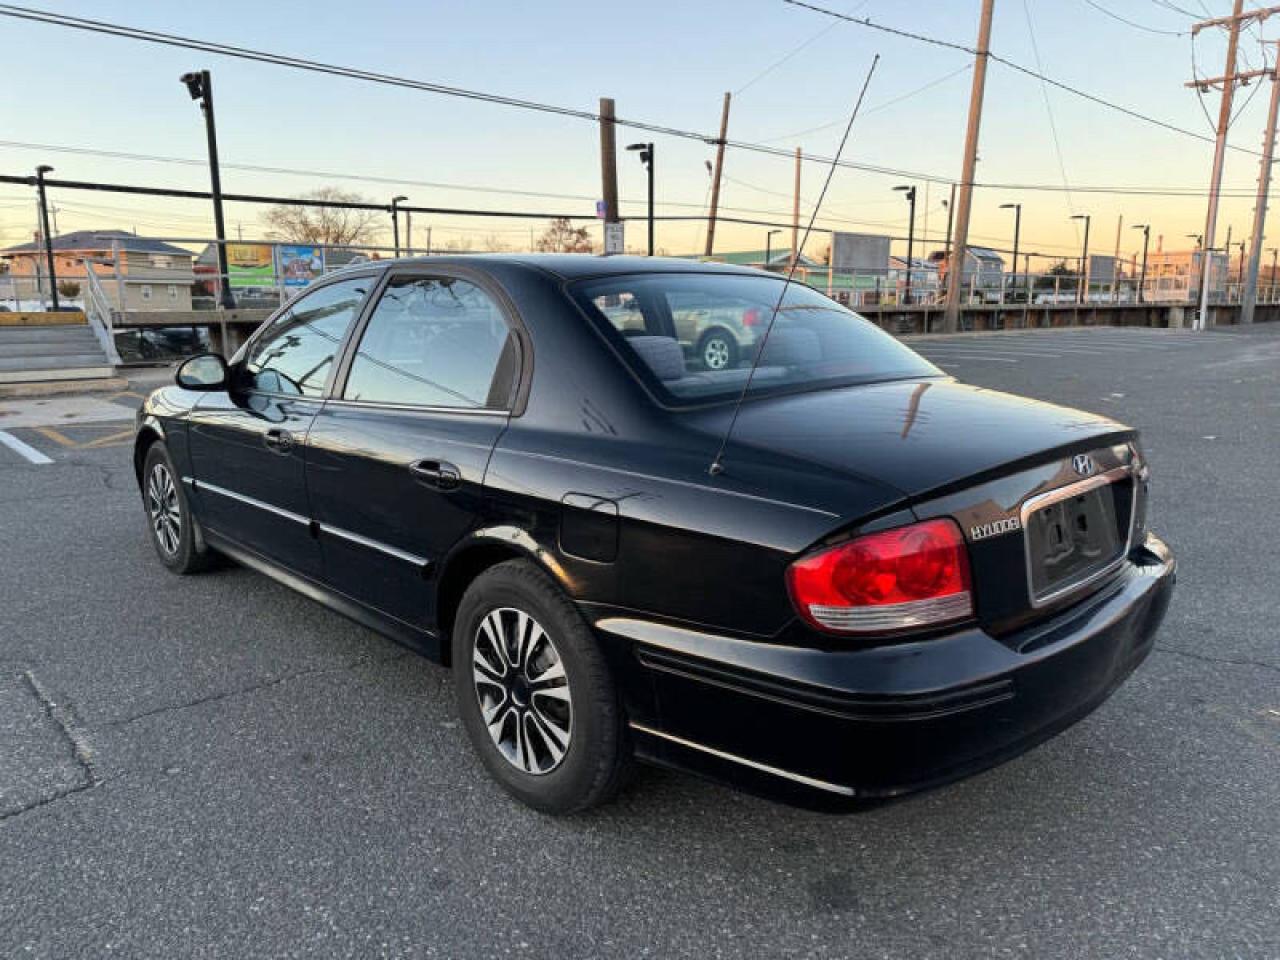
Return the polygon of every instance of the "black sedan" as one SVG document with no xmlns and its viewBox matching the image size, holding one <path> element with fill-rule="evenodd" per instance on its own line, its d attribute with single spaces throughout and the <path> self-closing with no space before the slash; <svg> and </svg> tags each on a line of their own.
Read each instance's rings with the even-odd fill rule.
<svg viewBox="0 0 1280 960">
<path fill-rule="evenodd" d="M 228 556 L 453 667 L 458 708 L 472 743 L 492 775 L 521 800 L 547 812 L 574 812 L 610 798 L 635 757 L 691 770 L 797 802 L 866 803 L 945 782 L 1004 760 L 1060 731 L 1098 706 L 1147 655 L 1172 593 L 1175 561 L 1146 523 L 1148 471 L 1134 430 L 1099 416 L 962 385 L 868 322 L 807 287 L 756 271 L 660 259 L 496 255 L 366 264 L 325 278 L 272 316 L 229 361 L 211 353 L 188 360 L 140 411 L 134 459 L 154 545 L 167 568 L 186 574 Z M 682 347 L 671 305 L 691 300 L 768 319 L 754 347 L 720 369 L 708 369 Z"/>
</svg>

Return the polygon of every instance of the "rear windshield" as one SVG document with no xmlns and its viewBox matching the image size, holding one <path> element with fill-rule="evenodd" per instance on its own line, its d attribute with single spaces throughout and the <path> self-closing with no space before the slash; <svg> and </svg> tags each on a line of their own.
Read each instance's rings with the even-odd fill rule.
<svg viewBox="0 0 1280 960">
<path fill-rule="evenodd" d="M 786 282 L 781 278 L 762 275 L 652 273 L 587 280 L 570 286 L 574 297 L 641 379 L 665 402 L 678 405 L 731 399 L 740 395 L 757 352 L 761 362 L 751 382 L 750 394 L 820 388 L 894 379 L 941 376 L 941 371 L 879 328 L 804 284 L 791 282 L 766 342 L 763 335 Z"/>
</svg>

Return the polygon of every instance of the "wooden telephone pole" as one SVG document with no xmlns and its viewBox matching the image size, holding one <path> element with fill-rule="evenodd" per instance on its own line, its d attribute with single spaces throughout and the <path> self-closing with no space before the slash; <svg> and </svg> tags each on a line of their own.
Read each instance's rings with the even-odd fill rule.
<svg viewBox="0 0 1280 960">
<path fill-rule="evenodd" d="M 1204 91 L 1219 87 L 1222 93 L 1216 135 L 1214 159 L 1201 255 L 1201 264 L 1199 309 L 1192 328 L 1199 330 L 1206 329 L 1208 322 L 1208 306 L 1214 255 L 1214 245 L 1228 130 L 1231 122 L 1234 91 L 1236 86 L 1272 74 L 1270 69 L 1257 70 L 1241 73 L 1237 71 L 1237 55 L 1239 36 L 1242 27 L 1255 21 L 1261 21 L 1280 11 L 1280 7 L 1270 7 L 1244 12 L 1242 0 L 1234 0 L 1233 15 L 1208 20 L 1195 24 L 1192 28 L 1193 37 L 1206 28 L 1225 27 L 1229 33 L 1225 68 L 1222 76 L 1206 79 L 1193 78 L 1186 86 Z"/>
<path fill-rule="evenodd" d="M 951 259 L 948 263 L 948 276 L 946 306 L 943 322 L 943 332 L 956 332 L 958 327 L 960 297 L 963 285 L 963 268 L 967 254 L 967 238 L 971 213 L 973 185 L 975 177 L 980 125 L 989 52 L 994 0 L 983 0 L 976 50 L 958 205 L 955 215 L 955 235 Z"/>
<path fill-rule="evenodd" d="M 724 158 L 727 136 L 727 130 L 731 98 L 731 94 L 727 91 L 724 96 L 721 121 L 714 169 L 705 250 L 705 256 L 709 257 L 713 254 L 714 239 Z"/>
<path fill-rule="evenodd" d="M 1277 43 L 1275 68 L 1271 75 L 1271 93 L 1267 124 L 1263 142 L 1263 153 L 1260 163 L 1247 277 L 1244 281 L 1241 303 L 1241 324 L 1249 324 L 1253 322 L 1257 296 L 1260 260 L 1272 171 L 1278 115 L 1280 111 L 1280 43 Z"/>
<path fill-rule="evenodd" d="M 604 219 L 606 235 L 610 229 L 609 225 L 619 223 L 617 183 L 615 101 L 611 98 L 601 98 L 599 102 L 600 134 L 602 181 L 602 196 L 604 208 Z M 607 240 L 605 253 L 609 252 Z"/>
</svg>

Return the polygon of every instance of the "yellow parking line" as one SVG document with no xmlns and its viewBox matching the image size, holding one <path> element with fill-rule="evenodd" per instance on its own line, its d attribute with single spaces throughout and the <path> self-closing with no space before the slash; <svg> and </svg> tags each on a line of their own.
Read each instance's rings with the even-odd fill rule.
<svg viewBox="0 0 1280 960">
<path fill-rule="evenodd" d="M 133 437 L 134 431 L 130 429 L 92 440 L 79 445 L 82 448 L 89 448 L 109 446 L 120 444 Z"/>
<path fill-rule="evenodd" d="M 35 427 L 36 432 L 57 443 L 62 446 L 73 448 L 78 445 L 73 441 L 57 430 L 51 427 Z"/>
</svg>

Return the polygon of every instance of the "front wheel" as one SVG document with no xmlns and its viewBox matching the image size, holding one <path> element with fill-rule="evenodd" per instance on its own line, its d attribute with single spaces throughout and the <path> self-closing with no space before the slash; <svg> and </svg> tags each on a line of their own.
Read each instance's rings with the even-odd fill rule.
<svg viewBox="0 0 1280 960">
<path fill-rule="evenodd" d="M 179 478 L 163 442 L 157 441 L 147 450 L 142 473 L 142 493 L 151 541 L 162 563 L 175 573 L 184 574 L 197 572 L 208 567 L 212 558 L 199 533 Z"/>
<path fill-rule="evenodd" d="M 456 617 L 452 645 L 455 692 L 462 721 L 476 750 L 490 774 L 510 792 L 531 807 L 552 814 L 570 814 L 604 803 L 615 794 L 630 763 L 622 706 L 606 664 L 585 621 L 548 576 L 528 561 L 514 560 L 497 565 L 479 576 L 466 591 Z"/>
</svg>

